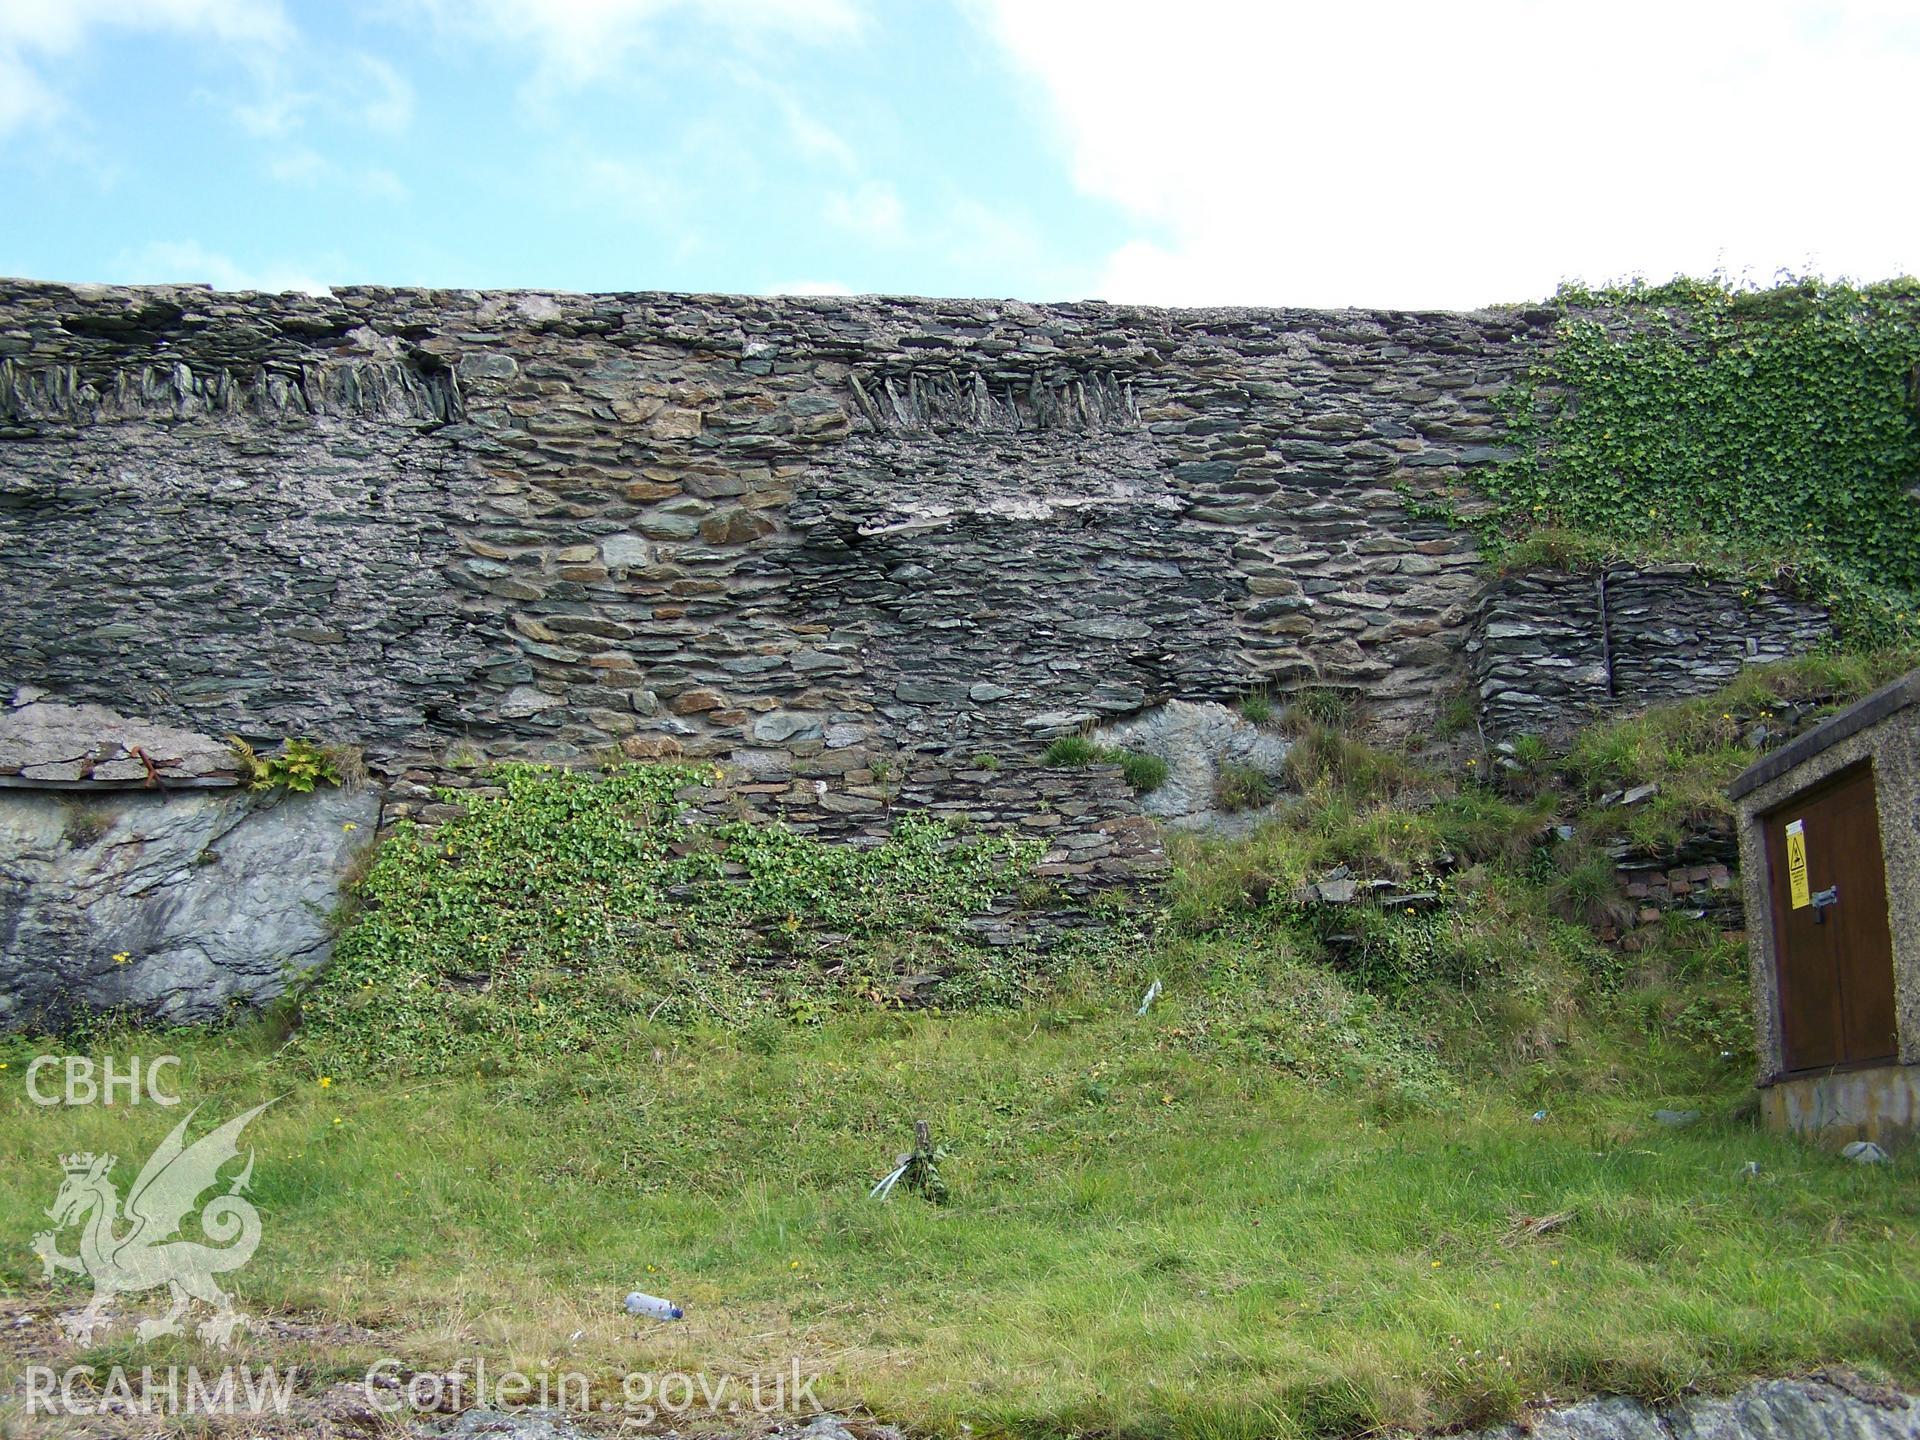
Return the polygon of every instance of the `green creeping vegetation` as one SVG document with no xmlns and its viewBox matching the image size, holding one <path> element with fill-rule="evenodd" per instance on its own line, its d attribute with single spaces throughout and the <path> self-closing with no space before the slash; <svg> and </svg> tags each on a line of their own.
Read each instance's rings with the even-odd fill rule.
<svg viewBox="0 0 1920 1440">
<path fill-rule="evenodd" d="M 1159 757 L 1118 747 L 1103 746 L 1082 735 L 1066 735 L 1052 741 L 1043 754 L 1042 762 L 1053 767 L 1082 768 L 1097 764 L 1118 764 L 1125 781 L 1136 794 L 1150 793 L 1164 784 L 1169 773 L 1167 763 Z"/>
<path fill-rule="evenodd" d="M 908 905 L 933 935 L 1016 859 L 909 830 L 892 860 L 829 859 L 777 832 L 704 839 L 669 821 L 675 767 L 588 776 L 521 770 L 464 822 L 389 842 L 367 884 L 377 891 L 301 1016 L 267 1016 L 221 1033 L 96 1036 L 100 1053 L 179 1053 L 181 1092 L 219 1117 L 283 1095 L 249 1132 L 264 1242 L 236 1283 L 245 1308 L 380 1330 L 315 1356 L 315 1389 L 389 1353 L 425 1370 L 483 1353 L 491 1370 L 579 1369 L 613 1394 L 628 1371 L 818 1372 L 822 1402 L 948 1440 L 1105 1435 L 1117 1440 L 1339 1436 L 1494 1423 L 1544 1395 L 1667 1395 L 1837 1364 L 1881 1383 L 1920 1384 L 1920 1155 L 1860 1167 L 1757 1126 L 1743 940 L 1679 915 L 1603 944 L 1613 881 L 1605 846 L 1638 812 L 1593 803 L 1621 786 L 1658 781 L 1676 827 L 1725 818 L 1708 799 L 1759 717 L 1846 703 L 1915 658 L 1892 655 L 1813 659 L 1749 674 L 1725 694 L 1596 727 L 1564 754 L 1526 745 L 1520 768 L 1372 750 L 1324 719 L 1309 722 L 1281 817 L 1240 841 L 1172 837 L 1175 866 L 1155 935 L 1086 948 L 1051 964 L 994 952 L 1015 981 L 974 1008 L 906 1012 L 858 993 L 863 968 L 892 970 L 891 906 Z M 22 1072 L 46 1041 L 6 1038 L 0 1054 L 0 1294 L 50 1304 L 30 1250 L 67 1150 L 144 1156 L 179 1117 L 145 1108 L 44 1109 L 27 1100 Z M 866 1194 L 912 1145 L 914 1120 L 928 1120 L 946 1204 L 903 1189 L 884 1205 Z M 1339 867 L 1406 892 L 1404 905 L 1326 904 L 1304 888 Z M 616 1304 L 635 1285 L 687 1305 L 688 1324 L 635 1329 Z M 745 932 L 795 916 L 794 956 L 769 968 Z M 1666 1129 L 1654 1110 L 1700 1110 L 1695 1125 Z M 731 863 L 743 895 L 728 899 L 711 878 Z M 0 1348 L 0 1393 L 23 1365 Z"/>
<path fill-rule="evenodd" d="M 1855 645 L 1899 642 L 1920 635 L 1920 510 L 1907 492 L 1920 480 L 1920 282 L 1908 279 L 1867 286 L 1804 279 L 1757 292 L 1685 279 L 1600 290 L 1564 287 L 1551 302 L 1562 313 L 1552 341 L 1526 375 L 1499 398 L 1517 456 L 1483 471 L 1479 483 L 1493 504 L 1473 521 L 1496 559 L 1507 566 L 1591 566 L 1609 561 L 1668 558 L 1694 561 L 1726 574 L 1779 584 L 1831 606 L 1844 636 Z"/>
<path fill-rule="evenodd" d="M 602 774 L 511 764 L 498 771 L 499 796 L 464 796 L 465 814 L 430 835 L 405 824 L 384 841 L 357 892 L 358 911 L 338 943 L 334 961 L 301 996 L 301 1045 L 366 1070 L 433 1069 L 456 1063 L 494 1071 L 514 1054 L 583 1052 L 638 1020 L 672 1026 L 708 1021 L 735 1028 L 768 1018 L 816 1019 L 846 996 L 869 1003 L 897 983 L 901 968 L 953 968 L 956 930 L 965 918 L 1016 887 L 1045 849 L 1040 842 L 1002 837 L 956 837 L 946 825 L 910 815 L 899 820 L 885 843 L 870 849 L 821 843 L 780 827 L 736 822 L 707 828 L 683 825 L 675 792 L 713 777 L 690 765 L 624 766 Z M 968 954 L 965 973 L 944 988 L 979 1003 L 1013 1003 L 1032 980 L 986 954 Z"/>
</svg>

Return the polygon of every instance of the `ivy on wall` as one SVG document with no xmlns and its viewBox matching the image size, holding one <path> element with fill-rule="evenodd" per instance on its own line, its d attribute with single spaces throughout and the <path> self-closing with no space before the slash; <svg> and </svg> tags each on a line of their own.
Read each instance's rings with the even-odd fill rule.
<svg viewBox="0 0 1920 1440">
<path fill-rule="evenodd" d="M 1553 302 L 1562 313 L 1552 342 L 1500 400 L 1517 454 L 1478 481 L 1493 506 L 1476 523 L 1497 557 L 1684 558 L 1774 581 L 1829 604 L 1844 635 L 1870 643 L 1920 635 L 1920 469 L 1920 374 L 1920 281 L 1904 280 L 1869 286 L 1806 280 L 1752 292 L 1684 278 L 1667 284 L 1595 290 L 1563 288 Z"/>
</svg>

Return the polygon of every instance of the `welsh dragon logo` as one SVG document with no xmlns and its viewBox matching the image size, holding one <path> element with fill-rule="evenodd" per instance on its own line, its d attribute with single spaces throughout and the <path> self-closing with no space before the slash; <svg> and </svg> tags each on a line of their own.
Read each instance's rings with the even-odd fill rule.
<svg viewBox="0 0 1920 1440">
<path fill-rule="evenodd" d="M 145 1162 L 126 1197 L 123 1232 L 119 1190 L 111 1178 L 117 1156 L 82 1153 L 60 1157 L 65 1178 L 48 1215 L 55 1227 L 35 1235 L 33 1246 L 49 1281 L 62 1271 L 84 1274 L 92 1280 L 95 1294 L 84 1309 L 63 1319 L 62 1325 L 75 1340 L 89 1344 L 115 1298 L 167 1286 L 172 1299 L 166 1314 L 143 1319 L 136 1329 L 141 1341 L 179 1333 L 182 1317 L 195 1299 L 213 1308 L 213 1314 L 195 1328 L 201 1338 L 224 1349 L 247 1321 L 213 1277 L 242 1267 L 253 1255 L 261 1234 L 259 1214 L 244 1194 L 252 1173 L 253 1155 L 249 1149 L 244 1168 L 199 1209 L 199 1227 L 211 1244 L 176 1237 L 203 1193 L 217 1184 L 221 1166 L 239 1157 L 238 1138 L 244 1127 L 273 1101 L 265 1102 L 188 1145 L 184 1138 L 195 1111 L 182 1120 Z M 60 1254 L 56 1232 L 70 1225 L 80 1226 L 79 1256 Z"/>
</svg>

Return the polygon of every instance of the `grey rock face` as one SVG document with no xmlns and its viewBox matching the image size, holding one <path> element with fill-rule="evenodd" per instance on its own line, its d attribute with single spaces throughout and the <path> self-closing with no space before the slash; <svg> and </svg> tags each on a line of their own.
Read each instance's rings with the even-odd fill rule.
<svg viewBox="0 0 1920 1440">
<path fill-rule="evenodd" d="M 214 1018 L 231 1003 L 256 1003 L 282 993 L 290 975 L 319 965 L 330 953 L 329 917 L 338 902 L 340 877 L 353 854 L 372 839 L 379 808 L 375 794 L 328 789 L 308 795 L 201 789 L 170 793 L 143 789 L 96 794 L 0 788 L 0 1029 L 56 1020 L 71 1009 L 123 1007 L 176 1022 Z"/>
<path fill-rule="evenodd" d="M 1181 828 L 1239 832 L 1258 824 L 1262 811 L 1229 815 L 1219 810 L 1214 801 L 1215 781 L 1222 763 L 1240 764 L 1276 777 L 1284 774 L 1291 745 L 1286 739 L 1260 729 L 1220 703 L 1174 701 L 1095 732 L 1095 741 L 1157 756 L 1169 764 L 1168 778 L 1160 787 L 1141 798 L 1141 812 Z"/>
<path fill-rule="evenodd" d="M 1756 1383 L 1729 1397 L 1689 1397 L 1660 1407 L 1624 1397 L 1601 1397 L 1529 1415 L 1526 1426 L 1509 1425 L 1472 1433 L 1473 1440 L 1649 1440 L 1913 1440 L 1920 1435 L 1920 1400 L 1891 1392 L 1869 1396 L 1820 1381 L 1777 1380 Z"/>
</svg>

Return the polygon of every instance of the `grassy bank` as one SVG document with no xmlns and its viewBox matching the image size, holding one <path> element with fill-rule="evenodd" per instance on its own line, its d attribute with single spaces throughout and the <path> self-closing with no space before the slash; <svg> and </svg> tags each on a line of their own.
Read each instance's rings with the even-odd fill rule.
<svg viewBox="0 0 1920 1440">
<path fill-rule="evenodd" d="M 96 1054 L 180 1054 L 179 1091 L 215 1119 L 281 1096 L 249 1131 L 264 1240 L 235 1283 L 246 1307 L 365 1327 L 304 1357 L 317 1387 L 387 1353 L 427 1370 L 479 1353 L 495 1366 L 586 1371 L 612 1389 L 626 1371 L 819 1372 L 824 1402 L 941 1435 L 1320 1435 L 1487 1421 L 1541 1398 L 1621 1389 L 1654 1396 L 1834 1363 L 1909 1385 L 1920 1378 L 1920 1191 L 1912 1157 L 1864 1168 L 1758 1130 L 1744 1029 L 1744 946 L 1709 923 L 1677 916 L 1637 928 L 1630 950 L 1596 938 L 1604 849 L 1621 827 L 1712 823 L 1711 777 L 1741 759 L 1750 712 L 1847 699 L 1898 661 L 1784 671 L 1742 692 L 1594 731 L 1568 757 L 1526 756 L 1488 785 L 1458 751 L 1382 756 L 1320 716 L 1297 717 L 1296 800 L 1282 822 L 1236 844 L 1182 842 L 1158 940 L 1088 952 L 1050 974 L 1042 994 L 993 990 L 975 1011 L 897 1012 L 852 993 L 793 1013 L 649 1018 L 639 1004 L 596 1013 L 590 1048 L 538 1023 L 408 1057 L 368 1046 L 378 1006 L 194 1035 L 98 1035 Z M 0 1289 L 13 1306 L 78 1305 L 82 1290 L 46 1288 L 31 1250 L 69 1150 L 115 1151 L 123 1184 L 183 1111 L 40 1108 L 26 1098 L 24 1067 L 46 1043 L 14 1038 L 0 1056 Z M 1301 887 L 1337 863 L 1435 896 L 1392 912 L 1302 899 Z M 914 1119 L 931 1124 L 949 1201 L 866 1195 L 907 1146 Z M 1652 776 L 1672 799 L 1654 821 L 1594 804 L 1606 789 Z M 381 984 L 413 986 L 395 912 L 365 950 Z M 627 1320 L 617 1302 L 631 1287 L 673 1297 L 689 1309 L 678 1326 Z M 151 1363 L 199 1352 L 119 1336 L 93 1355 Z M 414 884 L 429 862 L 408 851 L 394 873 Z M 1684 1128 L 1660 1123 L 1655 1110 L 1700 1111 Z M 1165 987 L 1145 1016 L 1134 1013 L 1151 979 Z M 26 1360 L 0 1349 L 10 1383 Z"/>
<path fill-rule="evenodd" d="M 646 1037 L 589 1065 L 534 1065 L 501 1082 L 461 1076 L 395 1087 L 290 1066 L 257 1036 L 188 1042 L 181 1090 L 220 1117 L 284 1093 L 251 1132 L 266 1241 L 238 1285 L 247 1304 L 350 1321 L 384 1333 L 383 1348 L 427 1369 L 476 1353 L 529 1370 L 557 1365 L 612 1378 L 626 1370 L 822 1371 L 822 1398 L 941 1433 L 1327 1433 L 1488 1419 L 1541 1395 L 1620 1389 L 1656 1394 L 1837 1361 L 1895 1380 L 1920 1374 L 1920 1195 L 1909 1160 L 1871 1171 L 1755 1130 L 1743 1069 L 1680 1054 L 1656 1036 L 1612 1052 L 1619 1074 L 1530 1119 L 1536 1095 L 1466 1076 L 1452 1106 L 1382 1116 L 1364 1091 L 1300 1080 L 1228 1053 L 1193 1053 L 1202 1007 L 1176 997 L 1144 1020 L 1091 1004 L 996 1017 L 877 1016 L 794 1031 L 768 1055 L 723 1036 Z M 0 1284 L 42 1297 L 30 1242 L 59 1178 L 55 1155 L 79 1147 L 143 1158 L 175 1118 L 149 1109 L 41 1110 L 14 1083 L 0 1102 Z M 867 1199 L 919 1117 L 946 1146 L 950 1204 Z M 690 1318 L 675 1328 L 626 1321 L 617 1298 L 633 1286 L 679 1299 Z M 1697 1125 L 1670 1130 L 1650 1118 L 1658 1107 L 1703 1110 Z M 329 1359 L 346 1376 L 374 1357 L 351 1348 Z"/>
</svg>

